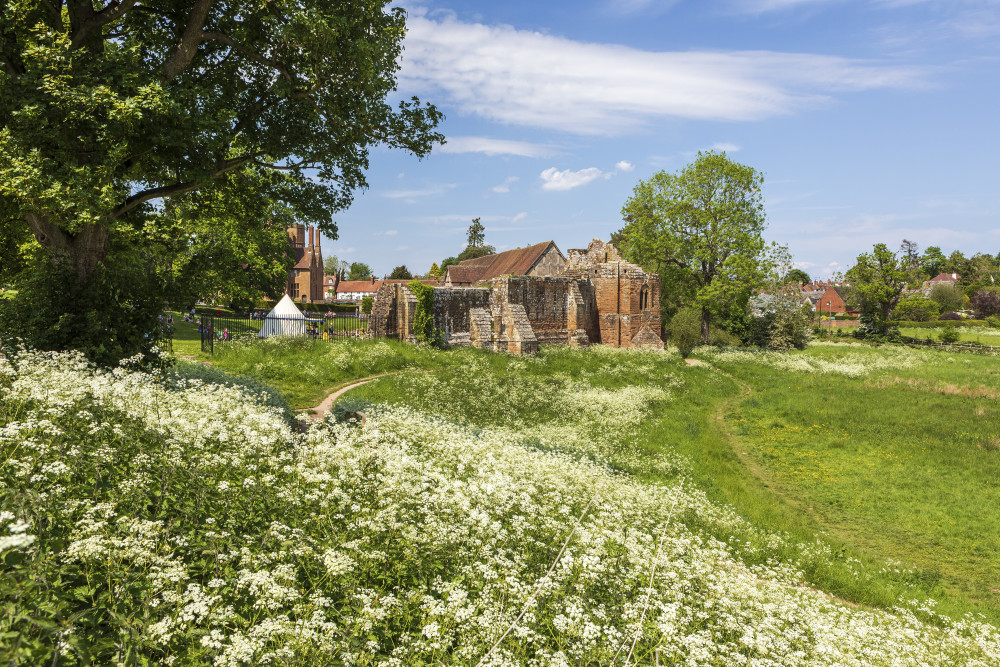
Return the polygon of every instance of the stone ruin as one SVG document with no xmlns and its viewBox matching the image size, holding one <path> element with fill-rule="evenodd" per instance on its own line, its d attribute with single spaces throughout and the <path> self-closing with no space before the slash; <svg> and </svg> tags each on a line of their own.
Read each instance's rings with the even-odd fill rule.
<svg viewBox="0 0 1000 667">
<path fill-rule="evenodd" d="M 566 264 L 556 277 L 507 275 L 492 278 L 487 285 L 466 287 L 435 287 L 433 294 L 433 321 L 448 345 L 471 346 L 516 354 L 536 353 L 539 346 L 560 344 L 581 347 L 599 343 L 621 348 L 663 349 L 659 308 L 661 291 L 660 277 L 622 259 L 614 245 L 594 239 L 586 249 L 568 251 Z M 376 294 L 368 326 L 368 335 L 417 342 L 413 329 L 417 300 L 405 284 L 383 284 Z"/>
</svg>

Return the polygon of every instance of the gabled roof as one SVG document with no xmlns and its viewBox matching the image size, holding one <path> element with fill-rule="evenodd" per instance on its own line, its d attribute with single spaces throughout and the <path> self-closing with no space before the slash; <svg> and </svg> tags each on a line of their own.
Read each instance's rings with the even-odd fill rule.
<svg viewBox="0 0 1000 667">
<path fill-rule="evenodd" d="M 303 254 L 301 258 L 300 257 L 292 269 L 311 269 L 313 256 L 313 252 L 310 250 L 306 250 Z"/>
<path fill-rule="evenodd" d="M 503 275 L 526 275 L 538 262 L 551 246 L 565 259 L 553 240 L 526 247 L 467 260 L 447 267 L 447 277 L 453 283 L 471 284 Z"/>
<path fill-rule="evenodd" d="M 958 281 L 961 277 L 958 273 L 942 273 L 932 279 L 928 282 L 949 282 L 954 283 Z"/>
</svg>

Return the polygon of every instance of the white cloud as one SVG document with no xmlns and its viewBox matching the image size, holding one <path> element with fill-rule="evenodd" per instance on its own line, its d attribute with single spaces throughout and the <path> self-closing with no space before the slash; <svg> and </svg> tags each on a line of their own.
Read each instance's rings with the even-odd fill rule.
<svg viewBox="0 0 1000 667">
<path fill-rule="evenodd" d="M 459 154 L 460 153 L 482 153 L 489 156 L 500 155 L 511 155 L 523 157 L 545 157 L 553 154 L 555 150 L 551 146 L 520 141 L 493 139 L 485 137 L 462 136 L 458 137 L 448 137 L 446 143 L 439 148 L 434 149 L 438 152 Z"/>
<path fill-rule="evenodd" d="M 587 43 L 527 30 L 458 21 L 453 15 L 434 21 L 419 10 L 411 11 L 399 81 L 404 94 L 417 93 L 458 109 L 460 113 L 477 115 L 497 122 L 586 134 L 618 134 L 666 117 L 734 121 L 759 120 L 829 103 L 833 93 L 920 86 L 929 70 L 826 55 L 764 51 L 709 51 L 653 52 L 617 45 Z M 484 138 L 460 139 L 450 150 L 511 151 L 515 154 L 536 150 L 533 144 L 511 146 L 492 143 Z"/>
<path fill-rule="evenodd" d="M 381 231 L 377 231 L 373 234 L 376 236 L 394 236 L 398 234 L 398 230 L 391 229 L 387 230 Z"/>
<path fill-rule="evenodd" d="M 356 249 L 353 247 L 349 247 L 345 248 L 342 247 L 334 249 L 335 254 L 339 255 L 344 254 L 348 254 L 356 252 Z"/>
<path fill-rule="evenodd" d="M 745 13 L 761 13 L 794 9 L 801 7 L 823 4 L 831 4 L 834 0 L 734 0 L 733 4 L 736 10 Z"/>
<path fill-rule="evenodd" d="M 715 142 L 709 149 L 710 151 L 714 151 L 730 153 L 737 152 L 741 150 L 740 146 L 732 143 L 724 142 Z"/>
<path fill-rule="evenodd" d="M 611 174 L 606 173 L 597 168 L 593 167 L 577 171 L 567 170 L 559 171 L 554 166 L 541 172 L 540 177 L 543 182 L 542 189 L 549 191 L 566 191 L 584 185 L 598 178 L 609 178 Z"/>
<path fill-rule="evenodd" d="M 395 246 L 395 251 L 400 251 L 409 249 L 407 248 L 409 247 L 405 245 Z"/>
<path fill-rule="evenodd" d="M 630 172 L 634 170 L 635 166 L 629 162 L 624 160 L 618 162 L 615 166 L 618 171 L 625 172 Z"/>
<path fill-rule="evenodd" d="M 419 197 L 423 197 L 439 195 L 457 186 L 454 184 L 443 184 L 423 189 L 403 190 L 396 190 L 384 192 L 381 196 L 392 199 L 414 199 Z"/>
<path fill-rule="evenodd" d="M 503 183 L 493 187 L 492 190 L 497 193 L 509 193 L 511 185 L 520 179 L 516 176 L 511 176 L 506 179 Z"/>
<path fill-rule="evenodd" d="M 516 223 L 528 217 L 528 212 L 520 212 L 511 219 L 511 223 Z"/>
</svg>

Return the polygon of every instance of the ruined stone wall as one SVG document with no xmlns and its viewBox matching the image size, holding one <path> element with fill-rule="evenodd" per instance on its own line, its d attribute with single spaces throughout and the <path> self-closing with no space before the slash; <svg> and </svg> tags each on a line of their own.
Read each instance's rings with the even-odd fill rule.
<svg viewBox="0 0 1000 667">
<path fill-rule="evenodd" d="M 492 312 L 499 312 L 504 304 L 516 304 L 522 306 L 539 344 L 569 344 L 579 328 L 578 322 L 596 322 L 594 315 L 592 286 L 588 283 L 583 283 L 567 278 L 508 276 L 494 280 L 490 306 Z M 573 285 L 577 286 L 579 299 L 574 298 Z M 589 336 L 588 328 L 596 333 L 596 326 L 584 327 Z M 571 318 L 571 303 L 574 311 Z"/>
<path fill-rule="evenodd" d="M 490 290 L 485 288 L 434 288 L 434 326 L 445 334 L 445 340 L 451 345 L 469 345 L 469 333 L 471 329 L 470 312 L 473 308 L 488 308 L 490 301 Z"/>
<path fill-rule="evenodd" d="M 396 311 L 397 303 L 395 284 L 385 283 L 380 286 L 374 298 L 372 310 L 369 317 L 367 329 L 367 335 L 371 337 L 400 339 L 397 327 L 397 315 Z"/>
<path fill-rule="evenodd" d="M 656 337 L 660 337 L 661 327 L 659 308 L 661 289 L 659 276 L 646 273 L 636 265 L 621 261 L 596 264 L 589 272 L 595 290 L 600 332 L 600 342 L 617 347 L 630 347 L 632 341 L 644 326 L 648 326 Z"/>
</svg>

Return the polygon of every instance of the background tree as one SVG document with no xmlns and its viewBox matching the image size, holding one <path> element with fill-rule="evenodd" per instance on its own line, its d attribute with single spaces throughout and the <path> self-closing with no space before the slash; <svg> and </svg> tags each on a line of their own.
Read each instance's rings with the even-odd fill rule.
<svg viewBox="0 0 1000 667">
<path fill-rule="evenodd" d="M 365 263 L 355 262 L 350 264 L 348 271 L 347 280 L 355 281 L 366 280 L 370 280 L 373 274 L 372 269 Z"/>
<path fill-rule="evenodd" d="M 428 273 L 428 275 L 434 279 L 440 278 L 444 271 L 439 267 L 435 261 L 432 265 Z"/>
<path fill-rule="evenodd" d="M 349 270 L 350 266 L 348 262 L 341 260 L 336 256 L 329 256 L 324 259 L 324 274 L 331 276 L 338 275 L 345 276 Z"/>
<path fill-rule="evenodd" d="M 966 297 L 964 291 L 956 285 L 946 284 L 936 284 L 930 289 L 929 299 L 934 302 L 939 306 L 941 312 L 950 312 L 959 310 L 963 308 Z"/>
<path fill-rule="evenodd" d="M 481 247 L 485 245 L 485 228 L 481 223 L 479 217 L 472 219 L 472 223 L 467 230 L 467 247 Z"/>
<path fill-rule="evenodd" d="M 812 282 L 810 277 L 803 269 L 793 268 L 786 273 L 782 279 L 782 284 L 797 283 L 808 284 Z"/>
<path fill-rule="evenodd" d="M 809 328 L 813 315 L 812 307 L 804 303 L 798 284 L 800 280 L 788 281 L 788 276 L 799 269 L 791 269 L 792 259 L 786 247 L 773 247 L 769 254 L 767 263 L 769 267 L 762 292 L 751 299 L 752 308 L 742 335 L 742 342 L 747 345 L 776 350 L 803 349 L 809 340 Z"/>
<path fill-rule="evenodd" d="M 899 251 L 901 265 L 908 274 L 908 284 L 914 287 L 919 285 L 922 277 L 921 270 L 921 258 L 918 244 L 914 242 L 904 239 L 901 243 Z"/>
<path fill-rule="evenodd" d="M 412 274 L 405 265 L 400 265 L 393 269 L 389 276 L 390 279 L 413 279 L 414 276 Z"/>
<path fill-rule="evenodd" d="M 938 304 L 920 295 L 912 295 L 901 298 L 893 312 L 893 317 L 896 320 L 907 321 L 932 321 L 937 320 L 941 312 Z"/>
<path fill-rule="evenodd" d="M 921 257 L 920 263 L 926 278 L 931 279 L 943 272 L 947 259 L 939 247 L 931 246 L 926 249 Z"/>
<path fill-rule="evenodd" d="M 318 225 L 329 238 L 337 238 L 331 213 L 348 206 L 356 189 L 364 186 L 370 148 L 381 143 L 423 156 L 443 137 L 433 130 L 442 116 L 413 98 L 393 108 L 385 100 L 393 93 L 405 27 L 404 11 L 382 0 L 360 3 L 331 3 L 320 0 L 234 4 L 200 0 L 163 0 L 157 3 L 68 1 L 53 0 L 39 3 L 5 3 L 0 10 L 0 210 L 5 226 L 29 227 L 43 249 L 43 260 L 71 271 L 82 289 L 102 265 L 103 280 L 143 254 L 129 249 L 133 228 L 163 225 L 162 234 L 175 228 L 163 215 L 168 206 L 149 207 L 149 203 L 213 187 L 228 174 L 249 168 L 263 186 L 274 186 L 269 198 L 293 207 L 298 218 Z M 112 297 L 95 287 L 87 298 L 60 299 L 61 305 L 85 320 L 88 311 L 128 295 L 127 282 Z M 112 249 L 124 253 L 120 267 L 108 257 Z M 279 182 L 267 177 L 279 171 L 288 176 Z"/>
<path fill-rule="evenodd" d="M 708 343 L 712 317 L 724 316 L 727 310 L 745 312 L 748 298 L 763 281 L 766 245 L 761 235 L 766 225 L 761 192 L 763 176 L 750 167 L 729 160 L 725 153 L 699 152 L 696 160 L 676 174 L 661 172 L 637 185 L 621 212 L 626 223 L 617 236 L 627 257 L 644 268 L 660 274 L 664 285 L 663 291 L 681 295 L 701 310 L 701 342 Z"/>
<path fill-rule="evenodd" d="M 978 291 L 973 294 L 970 300 L 970 304 L 977 319 L 984 319 L 991 316 L 1000 315 L 1000 287 L 992 287 L 994 288 L 983 289 Z"/>
<path fill-rule="evenodd" d="M 849 284 L 847 303 L 859 312 L 862 324 L 866 330 L 883 335 L 888 332 L 890 317 L 901 297 L 903 290 L 907 286 L 908 275 L 899 259 L 886 245 L 881 243 L 874 246 L 872 253 L 864 253 L 858 256 L 854 267 L 848 270 L 845 277 Z"/>
</svg>

